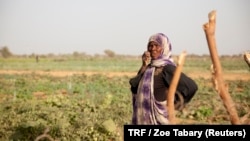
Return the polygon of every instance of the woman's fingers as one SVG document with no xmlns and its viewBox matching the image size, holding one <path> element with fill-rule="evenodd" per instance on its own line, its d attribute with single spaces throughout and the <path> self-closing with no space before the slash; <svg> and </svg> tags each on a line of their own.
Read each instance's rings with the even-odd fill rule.
<svg viewBox="0 0 250 141">
<path fill-rule="evenodd" d="M 150 53 L 147 51 L 145 51 L 142 56 L 142 60 L 144 65 L 148 65 L 149 64 L 151 60 Z"/>
</svg>

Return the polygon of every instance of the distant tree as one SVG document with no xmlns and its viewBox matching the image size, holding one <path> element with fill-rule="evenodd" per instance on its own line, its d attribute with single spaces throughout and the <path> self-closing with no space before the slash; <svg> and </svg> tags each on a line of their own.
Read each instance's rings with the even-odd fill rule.
<svg viewBox="0 0 250 141">
<path fill-rule="evenodd" d="M 76 51 L 74 51 L 73 54 L 74 57 L 79 57 L 80 55 L 80 53 Z"/>
<path fill-rule="evenodd" d="M 0 51 L 1 56 L 5 58 L 11 57 L 13 55 L 9 50 L 7 46 L 5 46 L 1 48 Z"/>
<path fill-rule="evenodd" d="M 112 51 L 112 50 L 106 49 L 108 50 L 104 50 L 104 53 L 109 57 L 115 57 L 115 52 Z"/>
</svg>

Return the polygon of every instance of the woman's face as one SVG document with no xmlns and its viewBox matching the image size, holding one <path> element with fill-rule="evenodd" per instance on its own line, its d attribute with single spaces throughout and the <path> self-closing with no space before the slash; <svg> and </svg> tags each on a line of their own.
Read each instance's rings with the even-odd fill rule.
<svg viewBox="0 0 250 141">
<path fill-rule="evenodd" d="M 158 58 L 162 53 L 163 49 L 157 42 L 152 42 L 154 41 L 150 42 L 148 46 L 148 50 L 150 53 L 150 55 L 153 60 Z"/>
</svg>

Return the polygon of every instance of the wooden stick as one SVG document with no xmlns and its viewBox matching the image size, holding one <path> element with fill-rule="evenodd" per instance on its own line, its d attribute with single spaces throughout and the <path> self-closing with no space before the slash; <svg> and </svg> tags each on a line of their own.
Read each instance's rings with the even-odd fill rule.
<svg viewBox="0 0 250 141">
<path fill-rule="evenodd" d="M 184 61 L 186 54 L 185 50 L 179 57 L 176 69 L 175 70 L 173 78 L 172 78 L 170 86 L 168 92 L 166 93 L 167 95 L 167 105 L 166 105 L 168 110 L 169 116 L 169 120 L 170 124 L 174 124 L 176 123 L 175 118 L 175 112 L 174 99 L 176 90 L 179 80 L 182 70 L 183 65 L 184 63 Z"/>
<path fill-rule="evenodd" d="M 209 48 L 211 59 L 213 64 L 214 74 L 215 79 L 217 85 L 217 91 L 223 101 L 223 103 L 229 114 L 230 118 L 232 124 L 240 124 L 240 121 L 234 103 L 229 94 L 225 84 L 223 80 L 221 64 L 219 59 L 216 47 L 215 34 L 216 13 L 216 11 L 215 10 L 213 11 L 212 11 L 208 14 L 209 20 L 209 22 L 204 24 L 203 27 L 206 37 L 208 46 Z"/>
<path fill-rule="evenodd" d="M 250 50 L 249 52 L 245 52 L 243 55 L 245 61 L 250 68 Z"/>
</svg>

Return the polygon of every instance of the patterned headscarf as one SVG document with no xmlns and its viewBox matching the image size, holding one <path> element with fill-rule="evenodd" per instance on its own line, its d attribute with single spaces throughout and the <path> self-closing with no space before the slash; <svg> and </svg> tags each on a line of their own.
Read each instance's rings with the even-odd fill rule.
<svg viewBox="0 0 250 141">
<path fill-rule="evenodd" d="M 153 35 L 149 38 L 148 43 L 149 46 L 150 42 L 155 42 L 159 44 L 163 49 L 163 51 L 161 55 L 160 55 L 158 59 L 154 60 L 152 60 L 151 64 L 154 66 L 164 66 L 168 64 L 172 64 L 174 65 L 172 57 L 172 47 L 170 42 L 167 36 L 162 33 L 158 33 Z"/>
<path fill-rule="evenodd" d="M 172 49 L 171 44 L 167 36 L 161 33 L 158 33 L 151 36 L 148 41 L 148 44 L 153 41 L 158 43 L 163 49 L 162 53 L 158 59 L 151 60 L 150 67 L 148 67 L 143 76 L 140 82 L 138 87 L 137 94 L 133 94 L 133 111 L 132 124 L 168 124 L 168 115 L 166 107 L 166 101 L 160 102 L 154 99 L 154 75 L 155 67 L 165 66 L 166 65 L 170 64 L 175 65 L 171 55 L 171 51 Z"/>
</svg>

